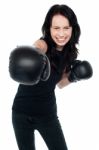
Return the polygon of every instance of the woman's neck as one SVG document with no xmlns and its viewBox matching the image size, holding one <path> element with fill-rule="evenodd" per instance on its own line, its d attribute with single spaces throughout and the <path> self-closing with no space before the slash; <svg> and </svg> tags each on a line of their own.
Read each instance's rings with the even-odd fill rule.
<svg viewBox="0 0 99 150">
<path fill-rule="evenodd" d="M 63 49 L 63 47 L 59 46 L 57 46 L 56 49 L 58 51 L 62 51 Z"/>
</svg>

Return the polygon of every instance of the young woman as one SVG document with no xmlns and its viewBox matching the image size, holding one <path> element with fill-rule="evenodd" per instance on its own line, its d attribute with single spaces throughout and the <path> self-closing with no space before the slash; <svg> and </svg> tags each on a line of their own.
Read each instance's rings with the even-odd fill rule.
<svg viewBox="0 0 99 150">
<path fill-rule="evenodd" d="M 45 79 L 43 75 L 43 80 L 40 80 L 33 85 L 26 85 L 20 83 L 15 97 L 12 109 L 12 120 L 16 138 L 19 150 L 35 150 L 35 143 L 34 130 L 38 130 L 45 142 L 49 150 L 67 150 L 67 146 L 58 117 L 57 112 L 57 106 L 55 93 L 55 89 L 56 85 L 60 88 L 62 88 L 72 82 L 82 79 L 89 78 L 92 76 L 92 72 L 91 67 L 88 63 L 79 61 L 76 60 L 78 54 L 78 50 L 75 44 L 78 44 L 80 35 L 80 28 L 75 14 L 71 8 L 65 5 L 53 5 L 49 10 L 46 16 L 44 23 L 42 27 L 42 33 L 43 33 L 42 37 L 33 44 L 34 49 L 37 49 L 41 53 L 45 55 L 49 59 L 51 71 L 49 73 L 49 69 L 47 69 L 48 73 L 48 78 L 46 78 L 46 81 L 42 81 Z M 73 69 L 72 66 L 77 66 L 76 71 L 70 71 Z M 84 72 L 88 72 L 84 74 L 81 68 L 86 68 L 87 67 Z M 75 76 L 75 72 L 78 71 Z M 49 66 L 48 64 L 46 68 Z M 87 78 L 86 75 L 84 75 L 87 74 Z M 14 59 L 15 61 L 15 56 Z M 79 66 L 80 63 L 80 68 Z M 79 72 L 80 69 L 80 74 Z M 39 145 L 39 140 L 38 143 Z"/>
</svg>

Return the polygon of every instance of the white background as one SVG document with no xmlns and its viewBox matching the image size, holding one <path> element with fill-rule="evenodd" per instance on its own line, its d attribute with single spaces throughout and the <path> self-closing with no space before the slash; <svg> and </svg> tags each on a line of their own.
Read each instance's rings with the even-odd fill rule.
<svg viewBox="0 0 99 150">
<path fill-rule="evenodd" d="M 99 21 L 98 23 L 99 15 L 98 17 L 99 11 L 98 0 L 64 0 L 35 0 L 37 1 L 31 0 L 1 0 L 0 3 L 0 149 L 4 150 L 8 149 L 11 150 L 18 150 L 13 130 L 12 126 L 11 117 L 11 109 L 13 101 L 14 96 L 16 92 L 18 84 L 12 80 L 9 76 L 8 67 L 9 59 L 9 55 L 13 48 L 14 48 L 18 45 L 32 45 L 34 41 L 38 39 L 41 35 L 41 27 L 43 23 L 46 14 L 49 8 L 54 4 L 66 4 L 70 6 L 75 12 L 78 18 L 79 23 L 81 27 L 82 34 L 81 35 L 79 47 L 80 51 L 79 59 L 84 59 L 89 61 L 92 65 L 93 69 L 93 73 L 94 73 L 92 78 L 88 80 L 74 83 L 66 87 L 62 90 L 56 88 L 56 92 L 58 109 L 58 113 L 63 130 L 67 143 L 69 150 L 99 150 L 99 99 L 98 92 L 99 84 L 98 80 L 99 72 L 98 62 L 99 58 L 98 54 L 99 48 Z M 48 150 L 43 140 L 37 131 L 35 132 L 36 138 L 36 150 Z"/>
</svg>

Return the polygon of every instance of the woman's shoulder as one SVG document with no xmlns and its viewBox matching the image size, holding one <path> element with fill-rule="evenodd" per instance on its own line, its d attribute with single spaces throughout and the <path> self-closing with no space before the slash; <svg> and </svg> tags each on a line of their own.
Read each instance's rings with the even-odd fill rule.
<svg viewBox="0 0 99 150">
<path fill-rule="evenodd" d="M 38 48 L 42 50 L 43 53 L 46 53 L 48 48 L 46 41 L 43 39 L 37 39 L 39 40 L 35 41 L 33 45 Z"/>
</svg>

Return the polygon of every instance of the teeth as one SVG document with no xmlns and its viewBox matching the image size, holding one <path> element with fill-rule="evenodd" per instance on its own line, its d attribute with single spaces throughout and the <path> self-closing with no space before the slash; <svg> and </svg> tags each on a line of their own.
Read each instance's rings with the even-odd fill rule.
<svg viewBox="0 0 99 150">
<path fill-rule="evenodd" d="M 64 41 L 66 39 L 59 39 L 57 38 L 58 41 Z"/>
<path fill-rule="evenodd" d="M 65 40 L 63 39 L 56 39 L 59 40 Z"/>
<path fill-rule="evenodd" d="M 60 41 L 64 41 L 64 39 L 57 39 Z"/>
<path fill-rule="evenodd" d="M 64 42 L 64 40 L 60 40 L 58 39 L 59 42 Z"/>
</svg>

